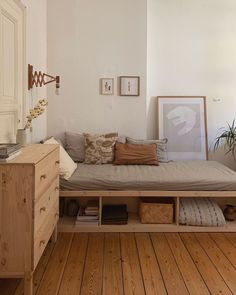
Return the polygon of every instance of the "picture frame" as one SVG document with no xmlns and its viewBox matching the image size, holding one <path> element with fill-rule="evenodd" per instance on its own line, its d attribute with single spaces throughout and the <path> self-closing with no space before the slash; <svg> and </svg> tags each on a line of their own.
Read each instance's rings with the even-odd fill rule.
<svg viewBox="0 0 236 295">
<path fill-rule="evenodd" d="M 114 78 L 102 78 L 100 79 L 101 81 L 101 94 L 104 95 L 113 95 L 114 93 Z"/>
<path fill-rule="evenodd" d="M 140 77 L 138 76 L 120 76 L 120 96 L 140 96 Z"/>
<path fill-rule="evenodd" d="M 168 156 L 169 160 L 207 160 L 208 158 L 207 122 L 206 111 L 206 96 L 158 96 L 158 112 L 158 138 L 168 138 Z"/>
</svg>

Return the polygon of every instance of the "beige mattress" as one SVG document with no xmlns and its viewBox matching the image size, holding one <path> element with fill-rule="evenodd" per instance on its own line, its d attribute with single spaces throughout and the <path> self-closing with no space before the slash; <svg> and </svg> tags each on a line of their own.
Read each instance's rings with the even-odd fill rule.
<svg viewBox="0 0 236 295">
<path fill-rule="evenodd" d="M 162 163 L 158 166 L 130 165 L 114 166 L 116 165 L 93 165 L 79 164 L 77 169 L 68 181 L 62 179 L 60 183 L 62 190 L 176 190 L 195 191 L 199 190 L 208 191 L 218 190 L 223 191 L 229 191 L 236 190 L 236 172 L 217 162 L 213 161 L 204 161 L 198 160 L 196 161 L 182 161 L 166 163 Z"/>
</svg>

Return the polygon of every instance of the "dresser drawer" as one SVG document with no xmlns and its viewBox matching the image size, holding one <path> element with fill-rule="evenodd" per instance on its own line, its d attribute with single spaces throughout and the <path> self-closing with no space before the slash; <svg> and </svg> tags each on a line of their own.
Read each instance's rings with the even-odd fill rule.
<svg viewBox="0 0 236 295">
<path fill-rule="evenodd" d="M 47 217 L 45 218 L 43 223 L 37 232 L 35 230 L 34 235 L 34 255 L 33 266 L 33 270 L 35 269 L 40 258 L 49 240 L 58 221 L 59 217 L 59 204 L 58 199 L 53 205 Z"/>
<path fill-rule="evenodd" d="M 34 214 L 34 231 L 37 232 L 41 226 L 45 221 L 45 217 L 46 219 L 48 215 L 51 212 L 55 202 L 59 202 L 59 181 L 58 177 L 54 179 L 49 188 L 35 203 Z"/>
<path fill-rule="evenodd" d="M 35 198 L 36 200 L 42 196 L 49 188 L 52 182 L 59 174 L 59 148 L 51 153 L 46 157 L 38 163 L 36 164 L 35 169 Z"/>
</svg>

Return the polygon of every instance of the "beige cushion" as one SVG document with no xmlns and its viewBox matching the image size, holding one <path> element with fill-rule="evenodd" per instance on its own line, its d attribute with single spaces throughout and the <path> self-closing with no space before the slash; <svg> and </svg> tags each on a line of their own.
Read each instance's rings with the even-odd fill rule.
<svg viewBox="0 0 236 295">
<path fill-rule="evenodd" d="M 83 162 L 85 158 L 85 140 L 83 135 L 78 133 L 70 132 L 65 132 L 65 148 L 68 153 L 73 160 L 79 162 Z"/>
<path fill-rule="evenodd" d="M 167 139 L 147 140 L 138 140 L 131 138 L 127 137 L 127 143 L 132 144 L 146 144 L 144 145 L 151 144 L 156 144 L 157 148 L 157 157 L 159 162 L 168 162 L 167 147 Z"/>
<path fill-rule="evenodd" d="M 117 165 L 158 165 L 157 153 L 156 150 L 156 144 L 151 144 L 147 145 L 141 144 L 128 144 L 116 143 L 115 152 L 115 159 L 114 164 Z"/>
<path fill-rule="evenodd" d="M 52 137 L 51 138 L 45 141 L 44 144 L 59 144 L 60 146 L 60 176 L 65 179 L 68 180 L 77 168 L 77 164 L 75 163 L 74 162 L 62 146 L 59 142 Z"/>
<path fill-rule="evenodd" d="M 114 147 L 116 142 L 118 138 L 118 134 L 116 133 L 108 133 L 110 134 L 98 135 L 84 134 L 85 140 L 85 163 L 88 164 L 107 164 L 112 162 L 114 158 Z"/>
</svg>

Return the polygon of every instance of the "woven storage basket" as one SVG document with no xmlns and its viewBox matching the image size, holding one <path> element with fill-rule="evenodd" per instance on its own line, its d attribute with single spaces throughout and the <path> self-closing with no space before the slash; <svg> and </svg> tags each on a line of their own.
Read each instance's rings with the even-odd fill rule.
<svg viewBox="0 0 236 295">
<path fill-rule="evenodd" d="M 169 224 L 173 223 L 174 215 L 174 203 L 172 199 L 154 198 L 143 198 L 140 204 L 139 211 L 141 222 L 141 223 L 154 224 Z"/>
</svg>

